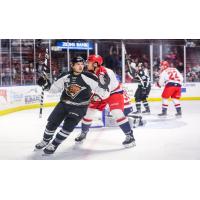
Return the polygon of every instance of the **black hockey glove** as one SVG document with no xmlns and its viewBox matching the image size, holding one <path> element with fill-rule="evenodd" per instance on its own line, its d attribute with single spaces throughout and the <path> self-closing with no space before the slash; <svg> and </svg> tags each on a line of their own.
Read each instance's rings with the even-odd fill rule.
<svg viewBox="0 0 200 200">
<path fill-rule="evenodd" d="M 51 85 L 50 81 L 48 80 L 50 79 L 47 79 L 42 76 L 38 79 L 37 83 L 38 85 L 44 88 L 44 90 L 48 90 L 47 91 L 50 89 Z"/>
</svg>

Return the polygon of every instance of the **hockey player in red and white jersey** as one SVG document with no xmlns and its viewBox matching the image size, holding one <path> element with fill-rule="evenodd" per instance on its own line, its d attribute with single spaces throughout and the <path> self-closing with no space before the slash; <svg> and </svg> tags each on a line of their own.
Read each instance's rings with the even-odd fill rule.
<svg viewBox="0 0 200 200">
<path fill-rule="evenodd" d="M 133 134 L 133 132 L 131 128 L 127 117 L 123 114 L 124 108 L 124 99 L 122 86 L 117 79 L 115 74 L 112 70 L 102 66 L 103 60 L 102 56 L 96 55 L 90 55 L 88 58 L 88 66 L 87 64 L 88 71 L 95 73 L 99 79 L 99 86 L 102 88 L 106 89 L 109 93 L 109 97 L 103 100 L 98 96 L 99 95 L 94 94 L 89 105 L 87 112 L 82 121 L 82 130 L 80 136 L 78 136 L 75 140 L 76 142 L 80 142 L 84 139 L 85 139 L 90 127 L 92 123 L 95 112 L 102 111 L 105 109 L 106 105 L 108 105 L 111 113 L 117 123 L 126 136 L 126 138 L 122 144 L 126 146 L 131 146 L 129 145 L 135 146 L 135 140 Z"/>
<path fill-rule="evenodd" d="M 133 112 L 133 108 L 130 97 L 129 96 L 126 90 L 122 87 L 123 89 L 124 105 L 124 111 L 123 111 L 125 116 L 127 116 L 131 113 Z M 111 116 L 113 115 L 110 115 L 110 112 L 109 115 Z"/>
<path fill-rule="evenodd" d="M 164 86 L 164 89 L 162 95 L 162 113 L 158 114 L 158 116 L 165 116 L 167 115 L 168 103 L 168 99 L 171 98 L 177 111 L 176 116 L 181 116 L 182 114 L 180 101 L 181 93 L 181 88 L 183 81 L 183 77 L 179 71 L 175 68 L 170 66 L 168 62 L 166 61 L 162 61 L 160 65 L 161 74 L 160 75 L 159 81 L 157 82 L 157 86 L 162 87 L 160 86 Z"/>
<path fill-rule="evenodd" d="M 131 100 L 126 90 L 123 88 L 123 92 L 124 102 L 124 111 L 123 111 L 125 116 L 129 116 L 127 115 L 131 113 L 132 111 L 133 113 L 133 109 L 132 105 Z"/>
</svg>

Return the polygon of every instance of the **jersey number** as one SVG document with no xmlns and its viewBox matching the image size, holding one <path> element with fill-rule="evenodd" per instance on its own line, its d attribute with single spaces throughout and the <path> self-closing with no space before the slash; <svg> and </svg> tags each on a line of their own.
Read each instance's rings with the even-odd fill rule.
<svg viewBox="0 0 200 200">
<path fill-rule="evenodd" d="M 169 80 L 180 81 L 180 80 L 176 71 L 170 71 L 169 73 L 168 71 L 169 79 Z"/>
</svg>

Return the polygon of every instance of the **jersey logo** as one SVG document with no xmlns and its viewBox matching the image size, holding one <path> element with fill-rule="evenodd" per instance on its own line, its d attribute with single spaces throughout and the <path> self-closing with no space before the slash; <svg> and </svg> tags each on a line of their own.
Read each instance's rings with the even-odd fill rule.
<svg viewBox="0 0 200 200">
<path fill-rule="evenodd" d="M 66 94 L 72 98 L 73 99 L 82 91 L 86 89 L 86 87 L 81 87 L 80 85 L 76 84 L 70 84 L 72 85 L 68 85 L 68 87 L 65 87 Z"/>
</svg>

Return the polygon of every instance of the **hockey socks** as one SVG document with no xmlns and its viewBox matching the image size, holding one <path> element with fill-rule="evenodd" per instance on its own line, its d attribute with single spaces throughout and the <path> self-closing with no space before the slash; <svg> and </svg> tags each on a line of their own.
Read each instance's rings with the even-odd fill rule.
<svg viewBox="0 0 200 200">
<path fill-rule="evenodd" d="M 55 130 L 52 131 L 47 129 L 47 127 L 44 132 L 43 139 L 45 142 L 48 142 L 52 139 L 55 132 Z"/>
<path fill-rule="evenodd" d="M 147 100 L 144 100 L 143 103 L 144 109 L 145 107 L 145 112 L 142 113 L 148 113 L 149 112 L 150 114 L 150 108 L 148 103 Z"/>
<path fill-rule="evenodd" d="M 131 129 L 130 124 L 127 118 L 125 117 L 117 120 L 117 123 L 127 137 L 129 135 L 130 136 L 135 140 L 133 135 L 133 131 Z"/>
<path fill-rule="evenodd" d="M 91 124 L 82 123 L 81 127 L 82 131 L 82 132 L 87 134 L 89 131 L 89 127 L 90 129 Z"/>
<path fill-rule="evenodd" d="M 62 129 L 57 133 L 55 138 L 52 142 L 53 145 L 57 146 L 63 142 L 70 134 L 71 133 L 65 130 Z"/>
<path fill-rule="evenodd" d="M 53 154 L 57 148 L 70 134 L 71 133 L 65 130 L 61 129 L 56 135 L 55 139 L 44 149 L 44 153 L 47 154 Z"/>
<path fill-rule="evenodd" d="M 141 113 L 141 102 L 136 102 L 136 107 L 137 113 Z"/>
</svg>

